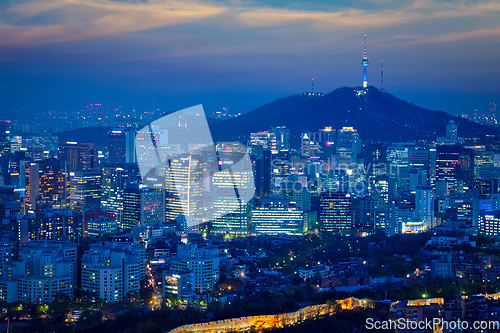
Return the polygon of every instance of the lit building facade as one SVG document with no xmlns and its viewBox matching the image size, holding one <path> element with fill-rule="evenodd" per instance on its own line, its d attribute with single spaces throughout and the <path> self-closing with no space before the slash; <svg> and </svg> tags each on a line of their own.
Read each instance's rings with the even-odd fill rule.
<svg viewBox="0 0 500 333">
<path fill-rule="evenodd" d="M 83 170 L 72 172 L 70 172 L 70 205 L 71 209 L 94 208 L 99 208 L 101 204 L 101 171 L 98 169 L 90 169 L 88 170 Z"/>
<path fill-rule="evenodd" d="M 219 278 L 220 269 L 219 266 L 219 249 L 213 246 L 199 247 L 195 244 L 180 244 L 177 249 L 177 254 L 172 257 L 171 264 L 171 270 L 178 274 L 188 272 L 193 272 L 194 289 L 198 292 L 201 293 L 212 291 Z"/>
<path fill-rule="evenodd" d="M 115 212 L 116 220 L 121 223 L 123 218 L 123 192 L 126 186 L 130 183 L 140 180 L 140 175 L 137 166 L 132 164 L 121 165 L 113 164 L 106 165 L 101 168 L 101 205 L 106 210 Z"/>
<path fill-rule="evenodd" d="M 267 199 L 261 199 L 256 202 L 251 213 L 251 226 L 253 235 L 265 234 L 272 235 L 282 234 L 297 235 L 303 234 L 304 230 L 304 220 L 303 211 L 298 208 L 295 202 L 280 198 L 269 198 Z"/>
<path fill-rule="evenodd" d="M 165 190 L 155 190 L 148 188 L 142 184 L 136 183 L 131 183 L 124 189 L 123 215 L 122 228 L 129 229 L 137 225 L 142 226 L 152 226 L 156 224 L 165 222 Z"/>
<path fill-rule="evenodd" d="M 349 193 L 341 192 L 322 192 L 320 198 L 320 217 L 319 215 L 320 232 L 325 233 L 334 233 L 345 234 L 350 232 L 353 226 L 352 215 L 352 208 L 351 197 Z"/>
<path fill-rule="evenodd" d="M 94 147 L 94 143 L 86 142 L 67 142 L 59 147 L 59 159 L 63 168 L 68 172 L 80 170 L 95 169 L 99 168 L 98 161 L 98 151 L 97 147 Z"/>
<path fill-rule="evenodd" d="M 139 293 L 140 281 L 145 278 L 146 252 L 144 245 L 133 243 L 106 242 L 104 246 L 97 243 L 91 245 L 90 249 L 84 254 L 81 264 L 82 278 L 82 289 L 89 299 L 102 299 L 110 303 L 121 302 L 128 296 Z"/>
</svg>

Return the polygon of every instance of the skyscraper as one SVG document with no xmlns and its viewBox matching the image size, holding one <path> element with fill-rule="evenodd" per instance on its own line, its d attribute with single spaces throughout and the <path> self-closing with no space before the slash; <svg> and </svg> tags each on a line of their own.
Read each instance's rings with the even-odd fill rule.
<svg viewBox="0 0 500 333">
<path fill-rule="evenodd" d="M 256 155 L 257 149 L 260 145 L 264 150 L 270 150 L 273 152 L 277 152 L 277 144 L 276 137 L 275 133 L 271 132 L 263 131 L 264 132 L 251 133 L 251 138 L 250 143 L 251 151 L 252 155 Z"/>
<path fill-rule="evenodd" d="M 274 133 L 276 140 L 276 149 L 279 151 L 285 151 L 283 150 L 289 151 L 290 149 L 290 130 L 286 129 L 286 127 L 284 126 L 278 126 L 276 127 L 272 127 L 271 132 Z"/>
<path fill-rule="evenodd" d="M 353 225 L 352 216 L 352 206 L 350 194 L 343 192 L 322 192 L 320 198 L 320 215 L 319 219 L 320 223 L 320 232 L 327 233 L 334 233 L 345 234 L 351 231 Z"/>
<path fill-rule="evenodd" d="M 94 208 L 99 208 L 101 204 L 101 171 L 98 169 L 89 169 L 74 172 L 70 172 L 70 205 L 71 209 Z"/>
<path fill-rule="evenodd" d="M 142 184 L 136 183 L 130 183 L 125 189 L 123 195 L 123 219 L 122 226 L 124 229 L 128 229 L 138 225 L 143 226 L 152 226 L 156 224 L 165 222 L 165 190 L 154 190 L 146 187 Z"/>
<path fill-rule="evenodd" d="M 409 161 L 410 151 L 415 144 L 407 142 L 403 143 L 394 143 L 390 146 L 387 149 L 388 173 L 391 178 L 395 178 L 397 181 L 397 186 L 398 190 L 405 191 L 407 190 L 407 174 L 409 167 Z"/>
<path fill-rule="evenodd" d="M 364 152 L 364 166 L 367 171 L 367 175 L 370 176 L 383 174 L 387 172 L 386 167 L 387 160 L 386 157 L 386 149 L 380 144 L 370 144 L 365 147 Z"/>
<path fill-rule="evenodd" d="M 227 172 L 219 172 L 214 174 L 212 181 L 213 185 L 212 194 L 212 204 L 216 217 L 212 222 L 212 228 L 216 234 L 238 236 L 245 236 L 249 234 L 249 216 L 252 202 L 246 202 L 239 200 L 235 200 L 235 187 L 238 189 L 237 198 L 252 196 L 253 190 L 249 185 L 252 179 L 251 170 L 247 171 L 242 171 L 231 174 Z"/>
<path fill-rule="evenodd" d="M 123 204 L 123 191 L 128 184 L 140 180 L 140 175 L 136 164 L 117 165 L 109 164 L 102 167 L 101 182 L 101 204 L 104 209 L 115 212 L 115 217 L 118 222 L 122 222 Z"/>
<path fill-rule="evenodd" d="M 6 121 L 2 120 L 1 122 L 0 120 L 0 156 L 3 155 L 8 154 L 10 151 L 10 146 L 11 142 L 10 135 L 10 121 Z"/>
<path fill-rule="evenodd" d="M 270 150 L 264 150 L 260 158 L 255 161 L 255 196 L 259 198 L 266 197 L 270 195 L 273 187 L 271 175 L 272 159 L 272 155 Z"/>
<path fill-rule="evenodd" d="M 446 126 L 446 137 L 452 139 L 457 139 L 458 137 L 458 127 L 456 123 L 452 120 L 450 120 L 448 124 Z"/>
<path fill-rule="evenodd" d="M 186 157 L 180 157 L 169 160 L 169 164 L 166 171 L 165 183 L 166 193 L 166 217 L 168 221 L 174 221 L 180 213 L 188 217 L 194 217 L 200 214 L 200 206 L 203 188 L 201 183 L 202 179 L 203 168 L 202 161 L 196 157 L 189 155 Z"/>
<path fill-rule="evenodd" d="M 78 170 L 97 169 L 98 167 L 98 149 L 94 147 L 94 143 L 88 142 L 67 142 L 59 147 L 59 158 L 64 171 L 64 169 L 69 172 Z"/>
<path fill-rule="evenodd" d="M 26 197 L 25 206 L 28 212 L 36 210 L 38 206 L 48 206 L 52 207 L 57 206 L 65 206 L 67 199 L 67 185 L 62 171 L 60 165 L 60 161 L 56 159 L 49 159 L 47 160 L 25 163 L 26 187 Z"/>
<path fill-rule="evenodd" d="M 116 128 L 109 132 L 108 133 L 109 151 L 108 155 L 108 159 L 109 163 L 125 164 L 126 163 L 133 163 L 136 161 L 135 152 L 135 128 Z"/>
<path fill-rule="evenodd" d="M 424 221 L 425 229 L 427 230 L 432 228 L 435 226 L 434 213 L 434 198 L 435 200 L 434 191 L 432 186 L 418 186 L 417 188 L 415 202 L 415 217 L 420 221 Z"/>
<path fill-rule="evenodd" d="M 464 185 L 471 189 L 473 185 L 474 173 L 474 155 L 473 151 L 469 149 L 465 149 L 458 145 L 438 145 L 436 149 L 436 183 L 441 183 L 446 185 L 446 191 L 448 195 L 458 190 L 457 183 L 458 180 L 464 180 Z"/>
<path fill-rule="evenodd" d="M 17 224 L 17 236 L 20 243 L 30 242 L 35 240 L 40 241 L 57 241 L 78 242 L 79 238 L 83 235 L 83 218 L 82 214 L 71 210 L 49 209 L 44 210 L 22 216 Z"/>
<path fill-rule="evenodd" d="M 336 146 L 337 154 L 341 154 L 339 155 L 350 158 L 351 163 L 355 163 L 357 160 L 357 155 L 360 154 L 362 145 L 361 139 L 356 129 L 349 127 L 343 127 L 339 132 Z"/>
</svg>

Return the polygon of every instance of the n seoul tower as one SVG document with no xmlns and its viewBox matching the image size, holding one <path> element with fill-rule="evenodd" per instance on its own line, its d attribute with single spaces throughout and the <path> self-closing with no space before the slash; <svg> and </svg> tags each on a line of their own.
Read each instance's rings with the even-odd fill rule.
<svg viewBox="0 0 500 333">
<path fill-rule="evenodd" d="M 366 47 L 366 33 L 364 36 L 364 55 L 362 61 L 362 65 L 364 69 L 363 82 L 363 89 L 367 88 L 367 67 L 369 63 L 368 61 Z"/>
</svg>

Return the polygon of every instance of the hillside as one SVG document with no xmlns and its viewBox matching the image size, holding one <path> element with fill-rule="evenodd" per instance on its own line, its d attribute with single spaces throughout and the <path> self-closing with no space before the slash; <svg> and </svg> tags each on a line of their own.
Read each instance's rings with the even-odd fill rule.
<svg viewBox="0 0 500 333">
<path fill-rule="evenodd" d="M 449 120 L 453 120 L 458 124 L 459 136 L 464 137 L 483 137 L 487 134 L 500 134 L 500 130 L 478 124 L 463 118 L 453 116 L 445 112 L 428 110 L 402 100 L 388 93 L 381 91 L 374 87 L 370 86 L 366 94 L 358 97 L 356 92 L 360 87 L 354 88 L 343 87 L 322 96 L 295 95 L 272 102 L 238 117 L 222 121 L 213 121 L 210 125 L 215 141 L 236 140 L 247 140 L 250 133 L 269 129 L 273 126 L 285 126 L 291 130 L 293 144 L 298 145 L 301 132 L 316 131 L 327 126 L 338 129 L 347 126 L 356 128 L 364 142 L 373 141 L 390 142 L 424 140 L 433 140 L 438 136 L 445 136 L 445 127 Z"/>
</svg>

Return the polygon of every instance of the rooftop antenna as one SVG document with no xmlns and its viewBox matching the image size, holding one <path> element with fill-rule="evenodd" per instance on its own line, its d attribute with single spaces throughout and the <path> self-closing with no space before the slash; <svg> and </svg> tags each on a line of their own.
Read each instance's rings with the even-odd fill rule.
<svg viewBox="0 0 500 333">
<path fill-rule="evenodd" d="M 314 95 L 314 78 L 312 78 L 312 92 Z"/>
<path fill-rule="evenodd" d="M 381 62 L 381 91 L 384 91 L 383 80 L 383 59 Z"/>
</svg>

